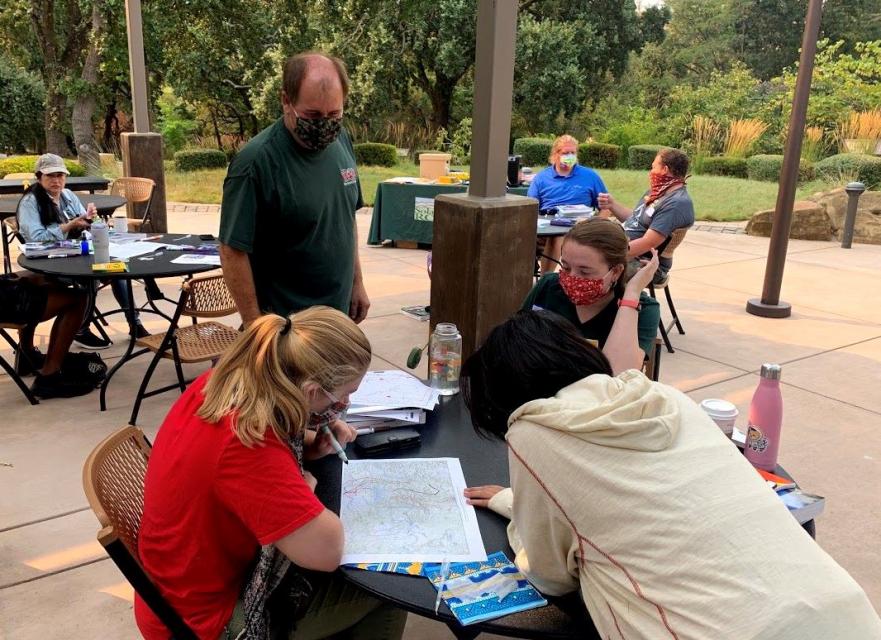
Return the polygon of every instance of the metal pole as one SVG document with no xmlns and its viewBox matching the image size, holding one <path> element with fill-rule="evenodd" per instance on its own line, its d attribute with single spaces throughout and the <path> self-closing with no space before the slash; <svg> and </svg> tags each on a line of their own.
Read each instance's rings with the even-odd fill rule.
<svg viewBox="0 0 881 640">
<path fill-rule="evenodd" d="M 508 145 L 510 132 L 518 3 L 513 0 L 480 0 L 478 9 L 475 63 L 473 125 L 469 195 L 480 197 L 503 197 L 506 192 Z"/>
<path fill-rule="evenodd" d="M 140 0 L 125 0 L 126 16 L 131 89 L 132 93 L 132 104 L 135 133 L 148 133 L 150 129 L 148 110 L 147 85 L 144 55 L 141 7 Z"/>
<path fill-rule="evenodd" d="M 759 316 L 773 318 L 783 318 L 791 315 L 791 305 L 780 301 L 780 293 L 786 258 L 791 221 L 797 183 L 800 155 L 806 120 L 806 116 L 822 9 L 822 0 L 809 0 L 793 102 L 782 167 L 761 299 L 750 299 L 746 306 L 747 312 Z"/>
<path fill-rule="evenodd" d="M 845 190 L 848 195 L 848 202 L 846 216 L 844 226 L 842 233 L 841 248 L 851 248 L 858 205 L 859 198 L 865 190 L 865 185 L 860 182 L 851 182 L 846 185 Z"/>
</svg>

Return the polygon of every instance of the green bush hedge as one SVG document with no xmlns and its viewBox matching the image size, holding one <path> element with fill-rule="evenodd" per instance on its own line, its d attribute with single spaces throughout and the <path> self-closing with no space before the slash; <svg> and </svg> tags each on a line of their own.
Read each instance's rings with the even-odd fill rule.
<svg viewBox="0 0 881 640">
<path fill-rule="evenodd" d="M 24 173 L 29 172 L 33 173 L 37 160 L 39 156 L 33 155 L 26 155 L 24 156 L 15 156 L 0 160 L 0 178 L 11 173 Z M 76 161 L 65 159 L 65 165 L 70 173 L 70 176 L 80 177 L 86 175 L 85 168 Z"/>
<path fill-rule="evenodd" d="M 537 138 L 532 138 L 519 138 L 514 141 L 513 150 L 513 155 L 521 155 L 521 162 L 522 166 L 533 167 L 542 167 L 546 166 L 553 146 L 553 139 Z"/>
<path fill-rule="evenodd" d="M 174 154 L 175 169 L 179 171 L 191 171 L 203 169 L 221 168 L 225 168 L 228 162 L 226 154 L 222 151 L 217 149 L 193 149 L 189 150 L 179 151 Z"/>
<path fill-rule="evenodd" d="M 621 149 L 618 145 L 602 143 L 586 143 L 578 145 L 578 162 L 584 166 L 595 168 L 610 169 L 616 168 L 620 159 Z"/>
<path fill-rule="evenodd" d="M 659 151 L 665 148 L 670 148 L 663 145 L 633 145 L 628 148 L 628 165 L 630 169 L 645 170 L 650 170 L 653 161 Z"/>
<path fill-rule="evenodd" d="M 845 153 L 831 156 L 816 163 L 815 167 L 817 176 L 829 182 L 836 182 L 842 184 L 854 180 L 862 181 L 868 188 L 881 187 L 881 157 L 855 153 Z"/>
<path fill-rule="evenodd" d="M 723 176 L 742 178 L 747 178 L 748 173 L 747 168 L 747 160 L 744 158 L 739 158 L 724 156 L 719 156 L 715 157 L 706 157 L 696 164 L 696 172 L 701 174 Z"/>
<path fill-rule="evenodd" d="M 760 154 L 752 156 L 747 159 L 747 176 L 749 179 L 762 181 L 770 181 L 774 182 L 779 181 L 783 162 L 783 155 Z M 809 160 L 801 159 L 799 163 L 799 182 L 807 182 L 814 179 L 815 172 L 813 164 Z"/>
<path fill-rule="evenodd" d="M 366 142 L 353 145 L 356 162 L 358 165 L 365 166 L 369 165 L 376 166 L 391 167 L 397 165 L 397 151 L 395 145 L 380 143 Z"/>
</svg>

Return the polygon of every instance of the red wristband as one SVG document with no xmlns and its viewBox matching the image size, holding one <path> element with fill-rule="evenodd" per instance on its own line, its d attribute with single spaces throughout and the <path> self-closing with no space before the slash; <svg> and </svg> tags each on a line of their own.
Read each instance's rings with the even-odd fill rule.
<svg viewBox="0 0 881 640">
<path fill-rule="evenodd" d="M 622 299 L 618 299 L 618 307 L 629 307 L 637 310 L 638 312 L 640 309 L 640 303 L 638 300 Z"/>
</svg>

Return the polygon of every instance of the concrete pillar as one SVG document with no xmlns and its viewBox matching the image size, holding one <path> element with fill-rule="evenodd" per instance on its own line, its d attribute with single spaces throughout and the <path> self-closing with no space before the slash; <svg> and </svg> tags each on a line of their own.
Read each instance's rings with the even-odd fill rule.
<svg viewBox="0 0 881 640">
<path fill-rule="evenodd" d="M 163 159 L 163 143 L 161 134 L 155 133 L 122 133 L 123 175 L 130 177 L 143 177 L 152 179 L 155 183 L 153 196 L 151 205 L 152 229 L 158 232 L 168 232 L 167 219 L 166 196 Z M 133 211 L 133 205 L 129 202 L 127 215 L 136 219 L 142 216 L 144 210 L 140 206 L 137 211 Z"/>
<path fill-rule="evenodd" d="M 518 2 L 511 0 L 480 0 L 478 6 L 475 69 L 471 179 L 468 194 L 441 195 L 436 198 L 434 223 L 431 295 L 431 329 L 439 322 L 454 322 L 463 337 L 463 358 L 467 358 L 481 343 L 491 329 L 505 320 L 520 307 L 532 284 L 535 261 L 538 203 L 536 199 L 506 195 L 508 141 L 510 130 Z"/>
<path fill-rule="evenodd" d="M 481 198 L 463 194 L 447 194 L 436 197 L 432 265 L 431 300 L 431 329 L 439 322 L 451 322 L 457 324 L 463 339 L 463 359 L 468 357 L 482 342 L 491 329 L 505 320 L 519 308 L 532 285 L 535 261 L 538 200 L 521 196 L 505 196 L 498 198 Z"/>
<path fill-rule="evenodd" d="M 132 104 L 134 127 L 135 133 L 145 133 L 150 131 L 147 83 L 144 52 L 141 5 L 140 0 L 125 0 L 130 74 L 130 84 L 132 92 Z"/>
</svg>

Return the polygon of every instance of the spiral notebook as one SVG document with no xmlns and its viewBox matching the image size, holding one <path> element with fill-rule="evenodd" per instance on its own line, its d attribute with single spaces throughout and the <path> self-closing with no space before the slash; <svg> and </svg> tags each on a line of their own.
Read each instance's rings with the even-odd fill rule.
<svg viewBox="0 0 881 640">
<path fill-rule="evenodd" d="M 464 626 L 547 605 L 547 602 L 502 551 L 488 555 L 486 562 L 451 563 L 448 577 L 444 581 L 441 571 L 441 565 L 436 563 L 426 564 L 423 568 L 423 575 L 429 579 L 435 588 L 443 590 L 442 598 L 458 621 Z"/>
</svg>

